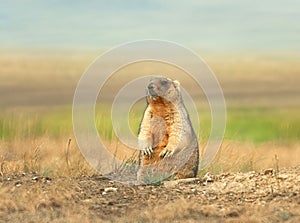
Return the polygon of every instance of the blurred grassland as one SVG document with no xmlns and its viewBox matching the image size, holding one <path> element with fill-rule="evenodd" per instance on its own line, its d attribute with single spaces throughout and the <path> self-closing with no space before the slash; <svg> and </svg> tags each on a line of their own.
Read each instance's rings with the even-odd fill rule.
<svg viewBox="0 0 300 223">
<path fill-rule="evenodd" d="M 245 109 L 229 108 L 227 112 L 227 117 L 225 139 L 243 142 L 261 143 L 268 142 L 297 142 L 300 138 L 300 124 L 299 109 L 295 108 L 291 109 L 265 109 L 261 108 Z M 73 135 L 71 111 L 70 107 L 61 107 L 51 110 L 45 111 L 40 114 L 29 112 L 5 112 L 0 115 L 0 132 L 1 140 L 10 140 L 32 138 L 45 136 L 57 139 Z M 97 128 L 101 137 L 105 140 L 110 141 L 117 139 L 115 135 L 112 127 L 110 111 L 107 106 L 106 111 L 102 108 L 101 112 L 97 113 L 95 118 Z M 210 115 L 208 111 L 201 113 L 199 118 L 200 122 L 200 131 L 198 136 L 200 141 L 207 141 L 210 131 Z M 143 109 L 139 109 L 138 111 L 134 111 L 129 114 L 130 127 L 137 136 L 139 126 L 143 113 Z M 125 119 L 124 125 L 128 122 Z"/>
<path fill-rule="evenodd" d="M 226 129 L 224 139 L 228 140 L 254 143 L 277 142 L 297 142 L 300 138 L 300 123 L 299 108 L 280 109 L 268 108 L 228 108 L 227 112 Z M 206 110 L 202 110 L 199 108 L 199 116 L 200 126 L 198 134 L 199 141 L 205 142 L 208 140 L 211 129 L 211 118 L 210 111 Z M 137 133 L 143 112 L 141 109 L 129 114 L 130 126 L 134 133 Z M 99 130 L 108 128 L 105 127 L 110 125 L 101 125 L 101 118 L 99 118 L 97 124 Z M 197 123 L 195 119 L 193 126 Z M 103 132 L 108 132 L 107 129 Z M 109 115 L 107 117 L 109 120 Z"/>
<path fill-rule="evenodd" d="M 205 54 L 204 58 L 216 75 L 223 89 L 227 107 L 227 119 L 224 145 L 216 164 L 211 167 L 217 172 L 229 170 L 248 170 L 272 165 L 274 153 L 279 154 L 285 159 L 281 161 L 285 166 L 299 163 L 300 117 L 300 77 L 299 54 L 286 53 L 275 56 L 271 53 L 241 53 L 239 54 Z M 73 170 L 78 174 L 80 168 L 89 172 L 89 168 L 85 165 L 75 144 L 72 126 L 72 101 L 77 82 L 84 71 L 97 55 L 97 52 L 52 52 L 42 53 L 38 51 L 29 53 L 11 52 L 2 51 L 0 56 L 0 163 L 14 160 L 24 164 L 15 166 L 10 170 L 28 168 L 24 163 L 32 163 L 36 148 L 40 148 L 39 155 L 43 167 L 39 170 L 46 173 L 58 166 L 63 166 L 63 170 L 56 168 L 58 173 L 70 168 L 68 163 L 64 161 L 67 140 L 72 139 L 72 150 L 75 157 L 66 159 L 73 160 Z M 203 149 L 209 137 L 211 125 L 209 105 L 202 90 L 181 70 L 175 67 L 164 64 L 157 65 L 149 62 L 134 64 L 123 68 L 115 73 L 107 82 L 100 93 L 95 114 L 96 125 L 102 139 L 113 148 L 117 147 L 125 150 L 123 145 L 119 143 L 112 128 L 109 102 L 116 94 L 125 82 L 140 75 L 151 74 L 157 74 L 166 75 L 180 80 L 183 88 L 187 90 L 195 100 L 200 122 L 200 131 L 198 135 L 200 144 Z M 130 127 L 136 135 L 146 105 L 145 101 L 141 101 L 132 108 L 129 114 Z M 294 161 L 290 162 L 286 154 L 293 154 Z M 268 155 L 260 160 L 263 153 Z M 48 158 L 52 153 L 53 159 Z M 59 165 L 60 161 L 66 164 Z"/>
<path fill-rule="evenodd" d="M 254 142 L 281 141 L 294 141 L 300 139 L 300 67 L 298 63 L 300 56 L 296 54 L 280 54 L 276 57 L 272 54 L 261 53 L 253 54 L 246 54 L 216 55 L 206 54 L 206 61 L 215 73 L 223 89 L 227 107 L 227 125 L 225 139 Z M 72 134 L 72 128 L 71 105 L 76 85 L 82 74 L 96 56 L 96 52 L 48 52 L 44 54 L 38 51 L 28 54 L 17 52 L 4 52 L 0 54 L 0 140 L 41 136 L 45 135 L 56 138 Z M 202 90 L 181 69 L 165 64 L 155 64 L 148 62 L 125 67 L 115 73 L 107 82 L 100 93 L 96 115 L 97 126 L 100 132 L 107 141 L 114 138 L 110 117 L 110 104 L 106 102 L 111 100 L 125 83 L 133 78 L 148 74 L 163 74 L 180 80 L 184 88 L 189 91 L 195 101 L 199 114 L 199 119 L 201 124 L 199 136 L 201 140 L 207 140 L 210 130 L 210 114 L 209 105 Z M 137 133 L 139 125 L 145 105 L 145 101 L 141 101 L 130 113 L 130 121 L 133 132 Z"/>
</svg>

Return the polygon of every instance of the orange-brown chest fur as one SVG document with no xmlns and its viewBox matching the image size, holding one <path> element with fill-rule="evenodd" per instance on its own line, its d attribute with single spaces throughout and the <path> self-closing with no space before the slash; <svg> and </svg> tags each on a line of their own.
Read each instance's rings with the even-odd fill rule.
<svg viewBox="0 0 300 223">
<path fill-rule="evenodd" d="M 166 146 L 167 146 L 171 129 L 171 126 L 174 121 L 174 116 L 175 108 L 173 104 L 167 101 L 159 97 L 155 100 L 149 99 L 149 105 L 151 109 L 150 129 L 151 139 L 152 139 L 153 153 L 149 156 L 143 156 L 143 165 L 154 164 L 162 159 L 159 155 Z"/>
</svg>

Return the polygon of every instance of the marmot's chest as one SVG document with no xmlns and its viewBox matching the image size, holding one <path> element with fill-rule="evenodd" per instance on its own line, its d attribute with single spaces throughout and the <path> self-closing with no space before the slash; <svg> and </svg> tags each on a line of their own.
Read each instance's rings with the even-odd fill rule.
<svg viewBox="0 0 300 223">
<path fill-rule="evenodd" d="M 152 139 L 152 143 L 153 147 L 165 147 L 168 143 L 172 122 L 173 124 L 173 116 L 172 112 L 168 111 L 164 111 L 164 113 L 161 109 L 160 111 L 156 113 L 152 113 L 150 121 L 150 130 Z"/>
</svg>

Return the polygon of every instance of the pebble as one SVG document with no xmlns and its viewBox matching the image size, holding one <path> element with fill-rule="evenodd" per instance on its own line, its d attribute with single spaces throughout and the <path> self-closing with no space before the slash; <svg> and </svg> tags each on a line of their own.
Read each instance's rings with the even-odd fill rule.
<svg viewBox="0 0 300 223">
<path fill-rule="evenodd" d="M 116 192 L 117 190 L 117 188 L 113 187 L 107 187 L 109 188 L 104 188 L 104 192 Z"/>
</svg>

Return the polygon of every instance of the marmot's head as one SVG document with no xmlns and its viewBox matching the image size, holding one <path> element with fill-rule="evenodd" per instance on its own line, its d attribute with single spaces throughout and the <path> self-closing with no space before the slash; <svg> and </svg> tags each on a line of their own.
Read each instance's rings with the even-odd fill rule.
<svg viewBox="0 0 300 223">
<path fill-rule="evenodd" d="M 153 78 L 150 82 L 148 86 L 148 102 L 151 103 L 159 103 L 170 102 L 174 104 L 178 104 L 181 100 L 180 85 L 179 81 L 168 79 L 170 78 L 156 77 L 158 78 Z"/>
</svg>

